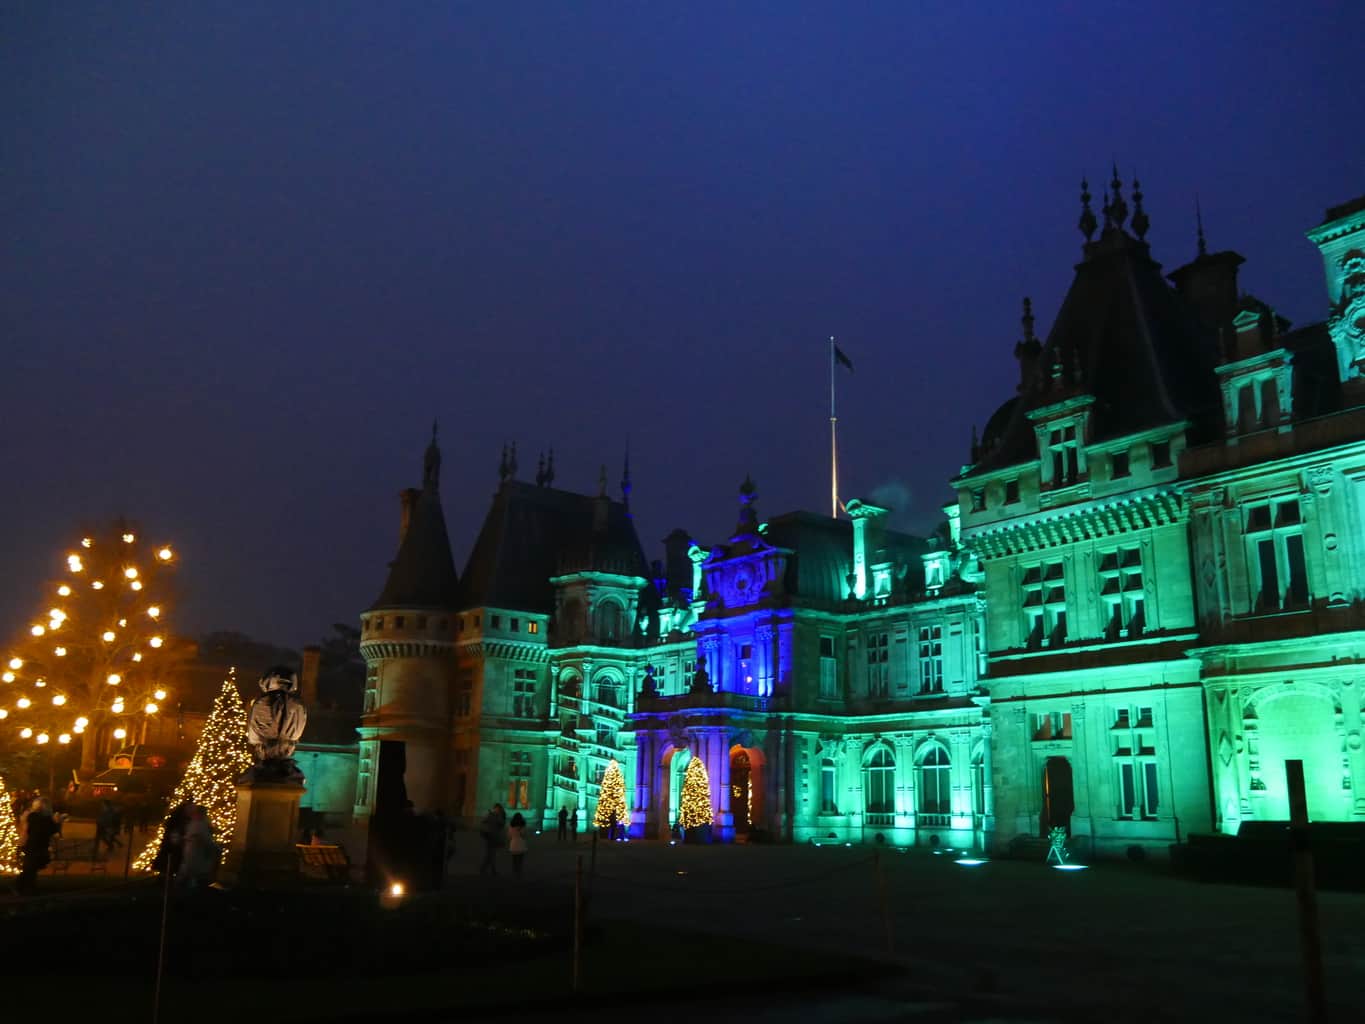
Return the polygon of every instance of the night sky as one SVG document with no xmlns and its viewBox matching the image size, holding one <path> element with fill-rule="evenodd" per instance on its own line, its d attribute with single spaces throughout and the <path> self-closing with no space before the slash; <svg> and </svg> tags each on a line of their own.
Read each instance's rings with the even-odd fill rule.
<svg viewBox="0 0 1365 1024">
<path fill-rule="evenodd" d="M 183 553 L 177 625 L 192 632 L 227 628 L 295 646 L 355 619 L 380 590 L 397 538 L 399 489 L 417 484 L 432 418 L 441 420 L 444 506 L 461 568 L 495 487 L 502 441 L 520 441 L 520 478 L 533 478 L 538 450 L 556 447 L 559 486 L 593 492 L 604 461 L 614 490 L 629 442 L 637 519 L 649 555 L 675 525 L 711 542 L 733 527 L 737 484 L 752 471 L 762 514 L 828 509 L 828 335 L 835 334 L 857 369 L 839 378 L 843 492 L 895 505 L 901 526 L 932 529 L 972 433 L 1015 388 L 1020 297 L 1031 295 L 1045 335 L 1080 255 L 1078 180 L 1141 176 L 1155 257 L 1169 270 L 1194 257 L 1196 192 L 1211 246 L 1245 254 L 1242 284 L 1298 324 L 1326 315 L 1320 256 L 1303 235 L 1329 206 L 1365 192 L 1361 61 L 1365 3 L 769 4 L 19 4 L 0 14 L 0 216 L 5 242 L 0 292 L 4 582 L 0 589 L 0 639 L 23 630 L 81 525 L 124 513 Z"/>
</svg>

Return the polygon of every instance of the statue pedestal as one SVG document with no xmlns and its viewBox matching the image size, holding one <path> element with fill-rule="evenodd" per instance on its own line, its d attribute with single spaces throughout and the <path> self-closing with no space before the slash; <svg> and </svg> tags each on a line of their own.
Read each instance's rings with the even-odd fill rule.
<svg viewBox="0 0 1365 1024">
<path fill-rule="evenodd" d="M 237 821 L 220 876 L 230 884 L 259 886 L 290 883 L 298 879 L 298 858 L 297 854 L 299 807 L 304 788 L 301 783 L 292 781 L 269 782 L 254 781 L 237 784 Z"/>
</svg>

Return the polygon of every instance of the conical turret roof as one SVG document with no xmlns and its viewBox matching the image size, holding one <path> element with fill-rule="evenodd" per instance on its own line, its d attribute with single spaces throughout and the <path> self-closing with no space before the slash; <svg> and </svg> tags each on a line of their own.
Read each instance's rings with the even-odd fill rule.
<svg viewBox="0 0 1365 1024">
<path fill-rule="evenodd" d="M 383 589 L 371 606 L 375 609 L 398 608 L 455 608 L 458 602 L 459 586 L 439 495 L 440 452 L 433 429 L 433 438 L 425 453 L 423 486 L 411 506 L 407 527 Z"/>
</svg>

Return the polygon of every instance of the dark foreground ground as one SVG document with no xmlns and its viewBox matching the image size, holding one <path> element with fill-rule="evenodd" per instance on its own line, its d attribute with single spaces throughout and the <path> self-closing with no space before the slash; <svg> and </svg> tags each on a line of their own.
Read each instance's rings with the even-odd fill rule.
<svg viewBox="0 0 1365 1024">
<path fill-rule="evenodd" d="M 729 1020 L 876 1021 L 1288 1021 L 1304 1018 L 1295 899 L 1289 890 L 1200 885 L 1123 863 L 1063 874 L 1039 864 L 1002 861 L 964 868 L 947 856 L 869 850 L 839 847 L 673 847 L 657 844 L 599 844 L 579 993 L 570 992 L 572 894 L 576 857 L 592 873 L 591 849 L 536 837 L 523 879 L 477 877 L 473 842 L 461 844 L 446 891 L 386 908 L 365 890 L 330 888 L 279 896 L 215 891 L 170 903 L 161 1021 L 352 1021 L 589 1020 L 640 1014 Z M 75 877 L 45 881 L 49 896 L 22 904 L 0 900 L 0 954 L 9 978 L 7 1008 L 47 1007 L 53 1020 L 149 1021 L 162 908 L 158 887 Z M 1365 895 L 1320 893 L 1327 994 L 1336 1021 L 1365 1017 Z"/>
</svg>

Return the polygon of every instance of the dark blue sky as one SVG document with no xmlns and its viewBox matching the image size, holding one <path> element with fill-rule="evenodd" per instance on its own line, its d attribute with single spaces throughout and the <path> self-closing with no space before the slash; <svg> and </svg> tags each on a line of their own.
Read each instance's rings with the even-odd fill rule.
<svg viewBox="0 0 1365 1024">
<path fill-rule="evenodd" d="M 629 437 L 638 521 L 648 549 L 675 525 L 716 540 L 733 525 L 736 485 L 752 471 L 762 514 L 828 506 L 827 335 L 835 333 L 857 369 L 840 379 L 844 497 L 879 495 L 922 530 L 932 526 L 977 425 L 1014 389 L 1020 296 L 1031 294 L 1044 333 L 1079 258 L 1078 179 L 1106 177 L 1111 157 L 1143 182 L 1155 256 L 1171 270 L 1194 255 L 1193 196 L 1200 194 L 1210 245 L 1244 253 L 1243 284 L 1299 324 L 1325 315 L 1320 259 L 1303 235 L 1328 206 L 1365 192 L 1365 134 L 1359 127 L 1365 5 L 1211 4 L 328 4 L 6 5 L 0 37 L 4 267 L 0 534 L 7 538 L 0 632 L 24 628 L 65 541 L 86 522 L 125 512 L 183 551 L 181 626 L 236 629 L 298 645 L 357 615 L 379 590 L 397 538 L 397 490 L 416 483 L 431 418 L 442 421 L 445 505 L 461 567 L 494 488 L 501 441 L 519 439 L 522 478 L 533 476 L 538 449 L 556 446 L 559 485 L 591 491 L 605 460 L 614 486 Z"/>
</svg>

